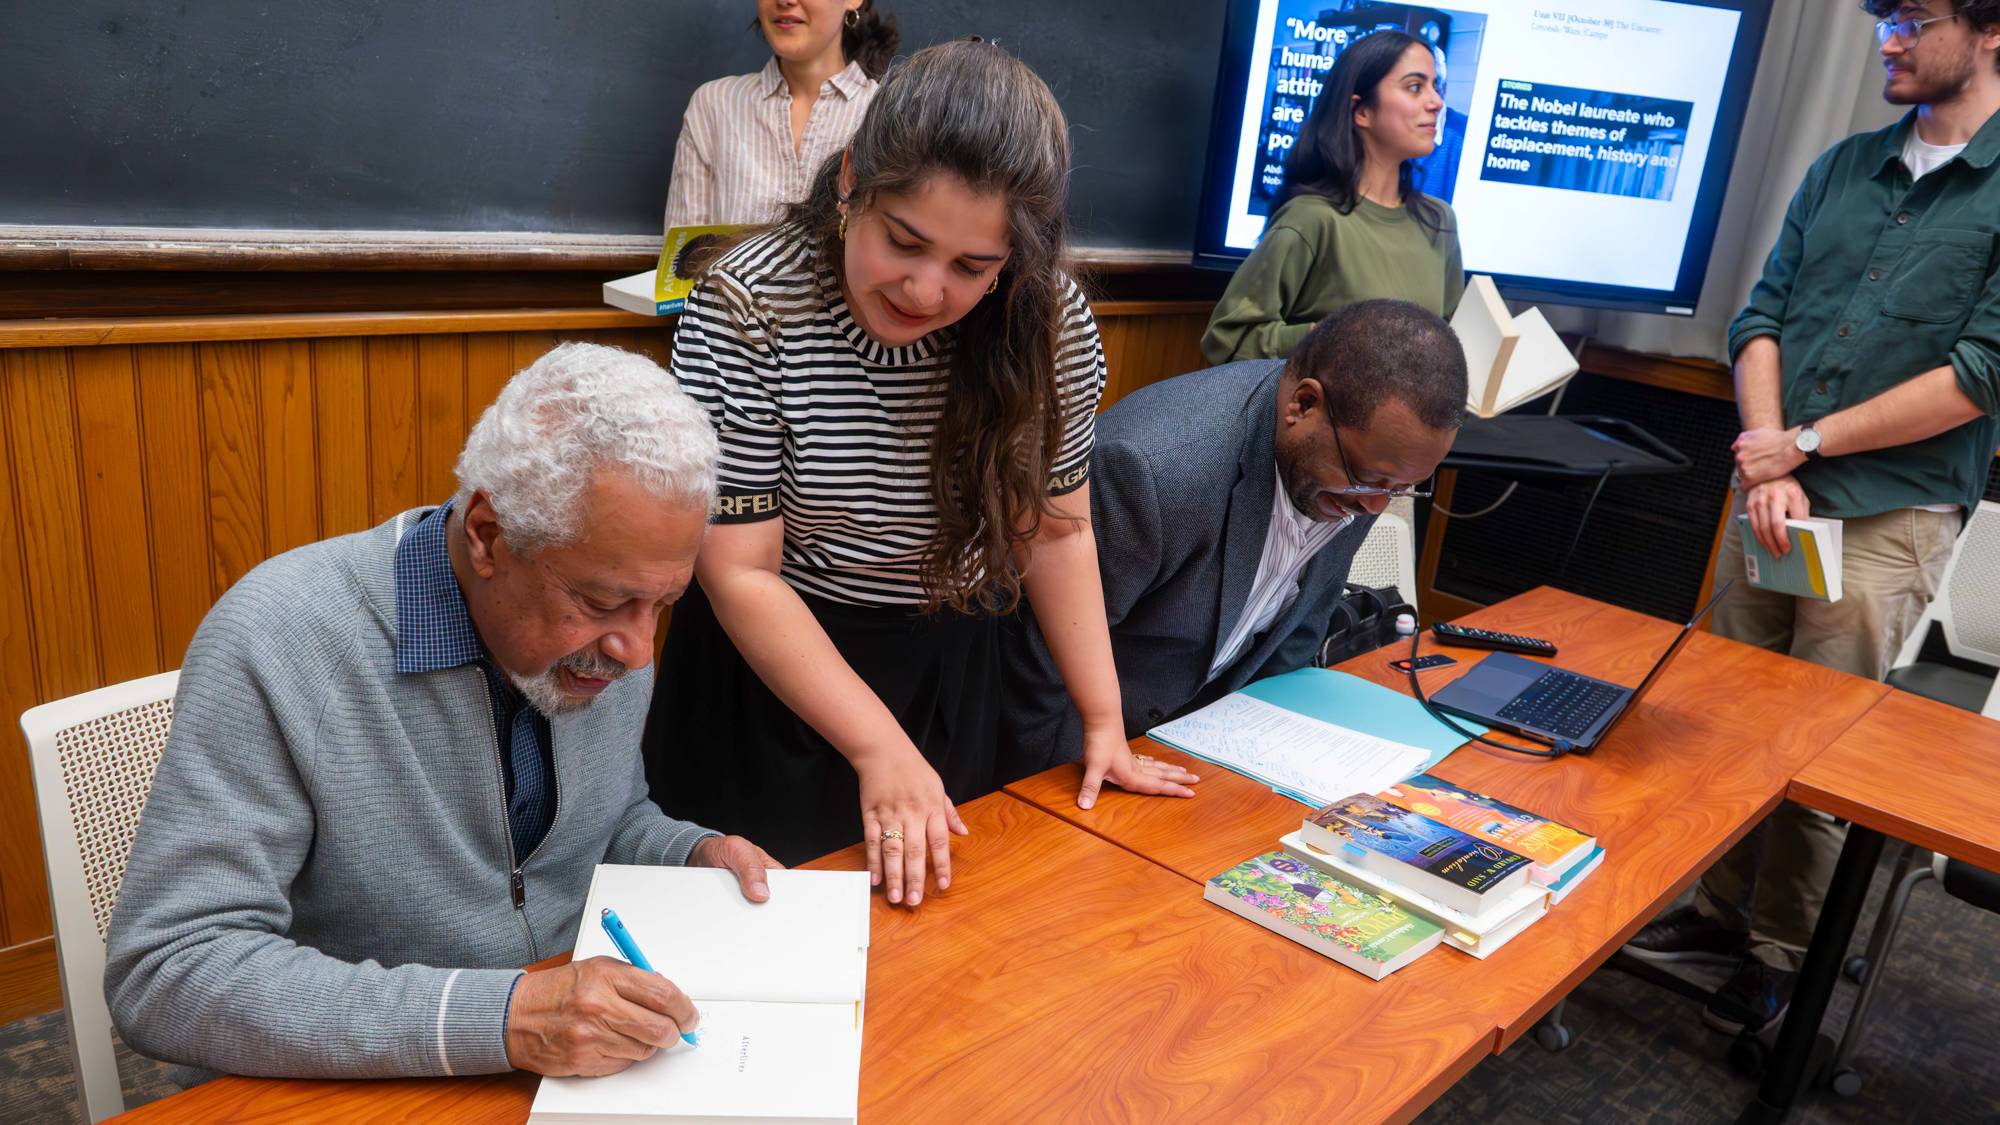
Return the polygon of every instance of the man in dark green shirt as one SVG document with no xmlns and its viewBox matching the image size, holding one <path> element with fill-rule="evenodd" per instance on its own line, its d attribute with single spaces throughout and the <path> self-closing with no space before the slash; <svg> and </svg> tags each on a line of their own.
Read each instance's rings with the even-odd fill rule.
<svg viewBox="0 0 2000 1125">
<path fill-rule="evenodd" d="M 1993 459 L 2000 402 L 2000 54 L 2000 0 L 1862 0 L 1878 23 L 1887 101 L 1913 107 L 1895 127 L 1844 139 L 1814 162 L 1792 202 L 1762 276 L 1729 333 L 1742 431 L 1734 445 L 1740 500 L 1758 542 L 1776 555 L 1790 550 L 1784 520 L 1812 516 L 1843 520 L 1841 601 L 1796 598 L 1739 584 L 1713 614 L 1716 633 L 1875 679 L 1882 678 L 1934 593 L 1965 511 L 1978 503 Z M 1783 1014 L 1844 835 L 1831 817 L 1788 803 L 1704 876 L 1693 905 L 1670 912 L 1638 934 L 1628 948 L 1648 961 L 1733 960 L 1736 970 L 1704 1012 L 1710 1025 L 1726 1031 L 1759 1026 Z M 1716 565 L 1717 581 L 1746 572 L 1739 534 L 1725 527 Z"/>
</svg>

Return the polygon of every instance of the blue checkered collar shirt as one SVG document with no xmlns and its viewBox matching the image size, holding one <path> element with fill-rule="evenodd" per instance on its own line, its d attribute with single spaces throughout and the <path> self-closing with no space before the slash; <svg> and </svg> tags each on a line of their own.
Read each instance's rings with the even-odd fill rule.
<svg viewBox="0 0 2000 1125">
<path fill-rule="evenodd" d="M 427 674 L 476 664 L 484 675 L 492 711 L 513 852 L 512 865 L 518 872 L 545 835 L 554 815 L 552 739 L 548 724 L 491 659 L 478 636 L 450 563 L 446 537 L 452 505 L 450 501 L 421 515 L 401 536 L 394 558 L 397 609 L 396 669 L 399 674 Z"/>
</svg>

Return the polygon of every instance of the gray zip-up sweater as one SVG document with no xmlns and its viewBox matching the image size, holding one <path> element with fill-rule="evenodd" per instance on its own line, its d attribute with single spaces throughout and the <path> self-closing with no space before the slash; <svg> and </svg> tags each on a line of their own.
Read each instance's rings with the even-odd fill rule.
<svg viewBox="0 0 2000 1125">
<path fill-rule="evenodd" d="M 627 674 L 587 708 L 551 722 L 557 803 L 550 832 L 513 879 L 501 765 L 483 675 L 475 665 L 422 674 L 396 674 L 393 552 L 411 512 L 378 528 L 293 550 L 259 565 L 206 615 L 183 664 L 172 729 L 137 834 L 108 936 L 106 991 L 117 1030 L 140 1053 L 208 1070 L 259 1076 L 347 1077 L 445 1075 L 505 1071 L 505 1008 L 520 967 L 571 948 L 595 863 L 681 864 L 708 830 L 666 817 L 650 800 L 638 748 L 653 680 L 651 668 Z"/>
</svg>

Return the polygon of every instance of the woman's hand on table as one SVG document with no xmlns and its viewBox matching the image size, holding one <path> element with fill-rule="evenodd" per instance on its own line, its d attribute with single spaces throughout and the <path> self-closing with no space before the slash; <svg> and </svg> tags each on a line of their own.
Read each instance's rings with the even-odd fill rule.
<svg viewBox="0 0 2000 1125">
<path fill-rule="evenodd" d="M 1108 730 L 1100 732 L 1086 731 L 1084 750 L 1085 775 L 1077 799 L 1079 808 L 1092 809 L 1105 782 L 1137 794 L 1185 797 L 1196 795 L 1189 787 L 1199 781 L 1198 776 L 1180 766 L 1147 755 L 1135 754 L 1121 732 Z"/>
<path fill-rule="evenodd" d="M 949 836 L 970 834 L 946 793 L 941 777 L 912 746 L 857 764 L 865 847 L 872 884 L 884 886 L 888 902 L 918 906 L 923 898 L 927 866 L 940 892 L 949 885 L 951 866 Z"/>
</svg>

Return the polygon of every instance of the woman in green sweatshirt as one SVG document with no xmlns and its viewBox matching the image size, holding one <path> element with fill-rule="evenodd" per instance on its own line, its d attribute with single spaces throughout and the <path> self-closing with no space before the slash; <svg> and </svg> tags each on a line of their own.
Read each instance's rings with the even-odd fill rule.
<svg viewBox="0 0 2000 1125">
<path fill-rule="evenodd" d="M 1350 45 L 1327 74 L 1324 91 L 1288 157 L 1278 207 L 1255 250 L 1239 268 L 1212 315 L 1201 346 L 1209 363 L 1287 356 L 1315 323 L 1350 303 L 1370 298 L 1400 298 L 1449 318 L 1463 291 L 1464 279 L 1454 217 L 1447 204 L 1414 188 L 1412 162 L 1431 154 L 1443 105 L 1432 49 L 1420 39 L 1398 32 L 1378 31 Z"/>
</svg>

